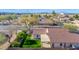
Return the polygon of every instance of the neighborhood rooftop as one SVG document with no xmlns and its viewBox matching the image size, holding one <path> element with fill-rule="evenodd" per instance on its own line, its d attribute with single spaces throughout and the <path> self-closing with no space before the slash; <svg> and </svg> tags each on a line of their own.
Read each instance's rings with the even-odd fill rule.
<svg viewBox="0 0 79 59">
<path fill-rule="evenodd" d="M 57 43 L 55 42 L 60 43 L 79 43 L 79 34 L 71 33 L 66 29 L 62 28 L 39 28 L 37 29 L 33 29 L 33 35 L 38 34 L 47 34 L 49 36 L 51 42 L 54 43 L 54 42 Z M 46 31 L 46 29 L 48 29 L 48 34 Z"/>
</svg>

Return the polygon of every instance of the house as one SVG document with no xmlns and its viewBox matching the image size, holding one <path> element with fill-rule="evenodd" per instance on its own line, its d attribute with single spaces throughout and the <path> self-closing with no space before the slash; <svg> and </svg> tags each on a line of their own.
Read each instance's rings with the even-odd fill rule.
<svg viewBox="0 0 79 59">
<path fill-rule="evenodd" d="M 47 36 L 48 30 L 49 29 L 42 28 L 38 28 L 36 29 L 32 29 L 33 31 L 32 36 L 33 34 L 33 37 L 41 40 L 41 47 L 44 48 L 51 48 L 50 40 L 48 34 Z"/>
<path fill-rule="evenodd" d="M 53 28 L 49 29 L 49 33 L 48 34 L 50 38 L 52 45 L 53 48 L 76 48 L 74 47 L 79 45 L 79 34 L 74 33 L 70 33 L 67 29 L 61 28 L 54 28 L 52 29 Z"/>
<path fill-rule="evenodd" d="M 33 33 L 32 33 L 34 36 L 38 34 L 40 35 L 45 34 L 47 34 L 50 40 L 51 44 L 51 48 L 79 48 L 79 34 L 74 33 L 70 33 L 67 29 L 56 27 L 54 28 L 49 28 L 47 29 L 49 30 L 45 30 L 48 28 L 44 28 L 33 29 Z"/>
<path fill-rule="evenodd" d="M 75 20 L 71 22 L 76 25 L 78 28 L 79 26 L 79 20 Z"/>
<path fill-rule="evenodd" d="M 59 17 L 60 21 L 65 22 L 70 22 L 70 18 L 69 15 L 63 15 L 65 16 L 59 15 Z"/>
<path fill-rule="evenodd" d="M 39 29 L 32 29 L 32 35 L 36 38 L 37 35 L 40 35 L 45 33 L 45 29 L 41 28 Z"/>
</svg>

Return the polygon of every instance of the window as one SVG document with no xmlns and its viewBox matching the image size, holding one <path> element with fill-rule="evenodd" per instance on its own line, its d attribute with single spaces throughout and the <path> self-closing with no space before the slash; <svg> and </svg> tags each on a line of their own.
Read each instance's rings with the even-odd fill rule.
<svg viewBox="0 0 79 59">
<path fill-rule="evenodd" d="M 52 45 L 53 49 L 54 47 L 54 42 Z"/>
<path fill-rule="evenodd" d="M 38 33 L 36 36 L 36 39 L 40 39 L 40 35 Z"/>
<path fill-rule="evenodd" d="M 70 47 L 72 47 L 72 44 L 70 44 Z"/>
<path fill-rule="evenodd" d="M 64 49 L 66 47 L 66 43 L 64 43 Z"/>
<path fill-rule="evenodd" d="M 62 43 L 60 43 L 60 46 L 62 46 Z"/>
</svg>

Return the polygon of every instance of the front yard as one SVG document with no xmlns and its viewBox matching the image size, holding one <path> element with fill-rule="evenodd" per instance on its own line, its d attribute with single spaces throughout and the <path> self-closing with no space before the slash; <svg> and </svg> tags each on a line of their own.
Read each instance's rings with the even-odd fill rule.
<svg viewBox="0 0 79 59">
<path fill-rule="evenodd" d="M 28 34 L 24 31 L 21 31 L 23 32 L 19 32 L 17 35 L 17 36 L 16 40 L 11 44 L 11 47 L 15 47 L 26 48 L 41 48 L 41 40 L 40 39 L 36 39 L 32 37 L 32 34 Z"/>
</svg>

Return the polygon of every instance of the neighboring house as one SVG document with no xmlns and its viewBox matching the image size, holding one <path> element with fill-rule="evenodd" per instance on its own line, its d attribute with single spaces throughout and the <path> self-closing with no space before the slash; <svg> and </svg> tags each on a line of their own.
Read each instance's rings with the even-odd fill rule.
<svg viewBox="0 0 79 59">
<path fill-rule="evenodd" d="M 33 29 L 33 33 L 32 33 L 35 37 L 38 33 L 39 35 L 43 34 L 47 34 L 49 36 L 51 43 L 51 47 L 54 48 L 79 48 L 79 34 L 74 33 L 70 33 L 67 29 L 61 28 L 57 27 L 59 28 L 48 28 L 48 31 L 46 30 L 47 28 L 43 28 Z"/>
<path fill-rule="evenodd" d="M 69 15 L 60 16 L 62 15 L 59 16 L 60 21 L 65 22 L 70 22 L 70 19 Z"/>
</svg>

